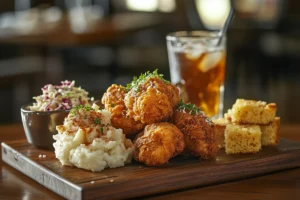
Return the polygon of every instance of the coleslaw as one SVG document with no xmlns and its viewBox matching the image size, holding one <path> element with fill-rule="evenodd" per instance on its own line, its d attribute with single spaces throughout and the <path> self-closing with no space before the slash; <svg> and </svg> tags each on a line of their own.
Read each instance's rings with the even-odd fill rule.
<svg viewBox="0 0 300 200">
<path fill-rule="evenodd" d="M 63 84 L 59 85 L 55 85 L 49 84 L 45 85 L 42 89 L 43 94 L 32 98 L 36 100 L 36 101 L 33 105 L 28 108 L 32 111 L 45 111 L 66 110 L 70 110 L 70 109 L 79 105 L 84 105 L 88 104 L 88 92 L 83 89 L 80 87 L 75 87 L 75 81 L 70 81 L 66 80 L 61 82 Z"/>
</svg>

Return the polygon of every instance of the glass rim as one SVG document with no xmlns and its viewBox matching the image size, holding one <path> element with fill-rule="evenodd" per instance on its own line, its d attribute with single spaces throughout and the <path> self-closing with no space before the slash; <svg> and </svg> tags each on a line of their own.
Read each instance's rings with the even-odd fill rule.
<svg viewBox="0 0 300 200">
<path fill-rule="evenodd" d="M 220 38 L 221 34 L 221 32 L 219 31 L 176 31 L 178 32 L 174 32 L 167 34 L 166 39 L 169 41 L 174 41 L 181 40 L 185 41 L 190 40 L 198 40 L 209 39 L 213 39 Z M 224 36 L 223 34 L 222 38 L 226 38 L 225 34 Z"/>
</svg>

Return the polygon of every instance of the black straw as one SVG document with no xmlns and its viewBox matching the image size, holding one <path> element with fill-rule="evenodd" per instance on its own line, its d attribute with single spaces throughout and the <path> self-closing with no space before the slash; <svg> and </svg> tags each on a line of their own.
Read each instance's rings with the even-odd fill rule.
<svg viewBox="0 0 300 200">
<path fill-rule="evenodd" d="M 219 35 L 219 39 L 217 43 L 217 46 L 219 46 L 221 42 L 222 38 L 224 34 L 225 33 L 226 33 L 231 22 L 234 15 L 233 9 L 231 6 L 229 13 L 229 14 L 224 24 L 224 25 L 220 31 Z"/>
</svg>

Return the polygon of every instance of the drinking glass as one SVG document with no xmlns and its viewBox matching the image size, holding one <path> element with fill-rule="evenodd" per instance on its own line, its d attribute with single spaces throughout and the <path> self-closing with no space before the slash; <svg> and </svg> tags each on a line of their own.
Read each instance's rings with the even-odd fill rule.
<svg viewBox="0 0 300 200">
<path fill-rule="evenodd" d="M 224 83 L 226 56 L 226 37 L 224 36 L 220 37 L 219 32 L 213 31 L 192 31 L 190 32 L 182 31 L 168 34 L 166 38 L 167 40 L 167 44 L 171 78 L 171 82 L 179 88 L 182 100 L 186 103 L 193 103 L 206 113 L 206 115 L 212 118 L 222 117 L 223 111 Z"/>
</svg>

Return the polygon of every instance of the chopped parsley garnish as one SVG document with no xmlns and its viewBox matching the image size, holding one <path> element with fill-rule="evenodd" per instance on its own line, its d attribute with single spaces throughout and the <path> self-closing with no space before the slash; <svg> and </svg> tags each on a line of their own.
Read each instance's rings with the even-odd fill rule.
<svg viewBox="0 0 300 200">
<path fill-rule="evenodd" d="M 83 108 L 83 106 L 81 105 L 79 105 L 71 109 L 70 113 L 74 115 L 75 115 L 77 111 Z"/>
<path fill-rule="evenodd" d="M 132 89 L 134 89 L 138 91 L 139 91 L 139 85 L 142 84 L 149 78 L 157 77 L 162 80 L 165 84 L 167 84 L 171 83 L 163 78 L 163 74 L 158 74 L 158 70 L 157 69 L 152 72 L 152 73 L 148 71 L 144 74 L 142 74 L 137 78 L 138 77 L 133 77 L 133 78 L 132 82 L 126 85 L 126 90 L 128 91 Z"/>
<path fill-rule="evenodd" d="M 95 118 L 93 122 L 94 124 L 98 124 L 102 125 L 101 120 L 100 118 L 96 118 L 96 120 Z"/>
<path fill-rule="evenodd" d="M 115 106 L 115 104 L 112 103 L 111 106 L 113 109 Z"/>
<path fill-rule="evenodd" d="M 95 110 L 93 108 L 88 105 L 84 105 L 86 106 L 84 107 L 86 111 L 88 111 Z"/>
<path fill-rule="evenodd" d="M 104 133 L 104 128 L 102 126 L 100 129 L 101 133 Z"/>
<path fill-rule="evenodd" d="M 76 112 L 81 109 L 85 109 L 87 111 L 95 110 L 93 108 L 88 105 L 82 106 L 84 105 L 79 105 L 71 109 L 70 113 L 74 115 L 76 115 Z"/>
<path fill-rule="evenodd" d="M 177 110 L 189 111 L 190 114 L 194 115 L 199 113 L 200 112 L 200 108 L 198 107 L 194 104 L 189 103 L 187 104 L 183 103 L 182 98 L 181 100 L 177 107 Z"/>
</svg>

